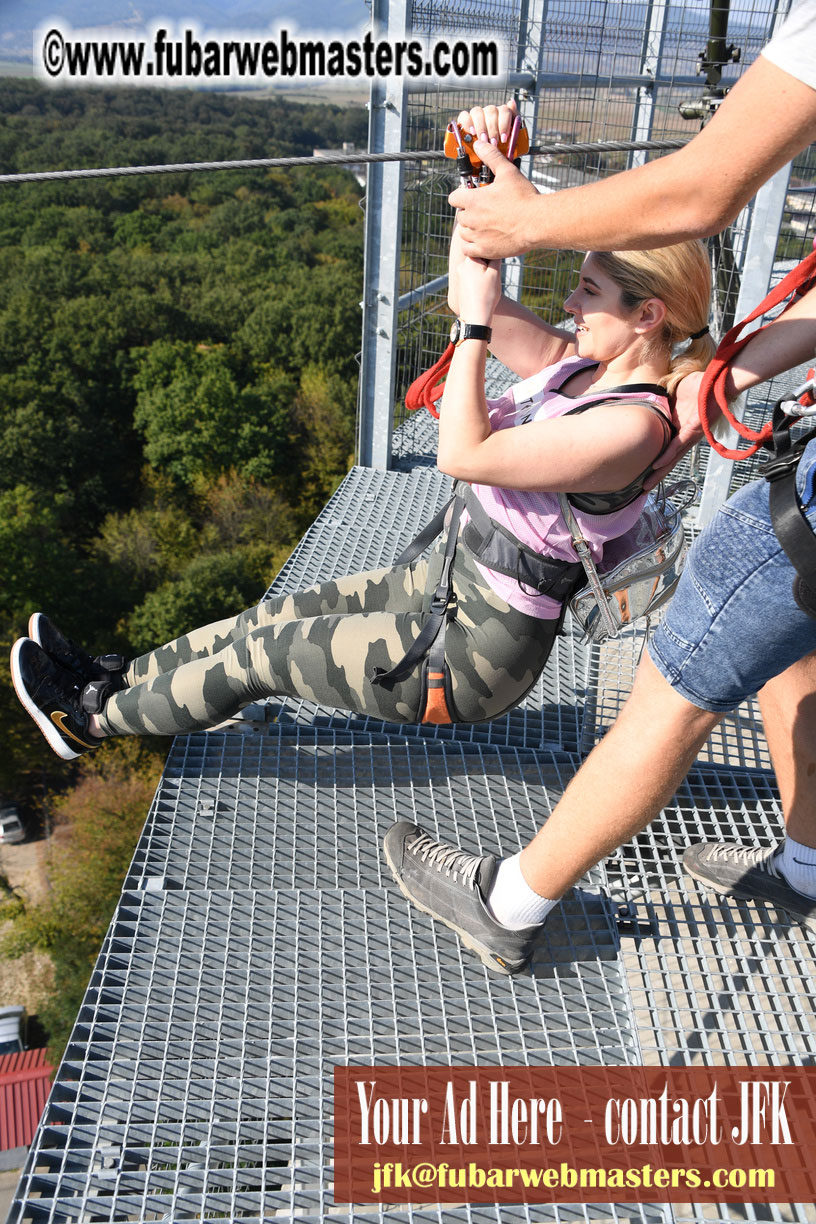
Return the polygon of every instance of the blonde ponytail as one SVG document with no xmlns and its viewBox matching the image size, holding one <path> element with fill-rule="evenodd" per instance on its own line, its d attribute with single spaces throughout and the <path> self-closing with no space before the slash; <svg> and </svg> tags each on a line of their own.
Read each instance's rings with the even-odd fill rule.
<svg viewBox="0 0 816 1224">
<path fill-rule="evenodd" d="M 690 373 L 703 370 L 708 366 L 716 351 L 716 344 L 708 332 L 705 336 L 693 341 L 684 349 L 672 358 L 668 375 L 659 381 L 666 387 L 668 395 L 673 396 L 679 382 Z"/>
<path fill-rule="evenodd" d="M 660 299 L 667 307 L 663 325 L 654 337 L 654 346 L 669 350 L 669 372 L 657 380 L 672 396 L 680 380 L 693 372 L 705 369 L 717 348 L 707 329 L 711 295 L 711 270 L 706 247 L 698 239 L 658 249 L 637 251 L 592 252 L 601 267 L 620 288 L 624 306 L 633 310 L 651 297 Z M 689 338 L 706 331 L 688 342 Z"/>
</svg>

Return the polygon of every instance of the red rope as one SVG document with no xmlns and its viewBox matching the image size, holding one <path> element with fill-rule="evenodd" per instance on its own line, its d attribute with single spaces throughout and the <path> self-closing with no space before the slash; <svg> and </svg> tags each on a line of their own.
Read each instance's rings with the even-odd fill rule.
<svg viewBox="0 0 816 1224">
<path fill-rule="evenodd" d="M 770 421 L 757 432 L 737 419 L 731 411 L 726 396 L 725 386 L 730 363 L 752 338 L 765 328 L 760 328 L 746 336 L 739 336 L 745 326 L 766 313 L 790 295 L 791 299 L 780 313 L 784 313 L 796 298 L 796 291 L 811 287 L 809 283 L 816 275 L 816 249 L 776 286 L 747 318 L 737 324 L 723 337 L 711 362 L 705 372 L 699 389 L 698 404 L 699 415 L 705 437 L 718 454 L 728 459 L 741 460 L 754 455 L 773 434 Z M 711 422 L 718 408 L 741 437 L 752 445 L 745 449 L 730 449 L 714 439 Z"/>
<path fill-rule="evenodd" d="M 405 406 L 410 412 L 425 406 L 434 418 L 438 419 L 439 413 L 435 403 L 441 398 L 444 387 L 445 378 L 450 366 L 454 349 L 453 343 L 449 343 L 442 355 L 430 369 L 417 377 L 407 390 L 405 397 Z"/>
</svg>

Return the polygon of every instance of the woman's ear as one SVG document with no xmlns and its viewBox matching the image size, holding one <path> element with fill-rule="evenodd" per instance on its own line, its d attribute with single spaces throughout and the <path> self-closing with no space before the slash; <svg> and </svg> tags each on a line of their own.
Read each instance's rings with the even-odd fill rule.
<svg viewBox="0 0 816 1224">
<path fill-rule="evenodd" d="M 643 302 L 639 309 L 639 316 L 636 329 L 640 334 L 645 334 L 663 325 L 667 312 L 666 304 L 659 298 L 650 298 Z"/>
</svg>

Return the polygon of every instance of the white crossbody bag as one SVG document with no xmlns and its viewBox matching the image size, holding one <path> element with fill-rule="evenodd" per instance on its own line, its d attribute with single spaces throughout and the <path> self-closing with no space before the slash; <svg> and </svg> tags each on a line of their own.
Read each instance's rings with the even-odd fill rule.
<svg viewBox="0 0 816 1224">
<path fill-rule="evenodd" d="M 618 635 L 621 629 L 655 612 L 668 602 L 679 580 L 688 549 L 683 528 L 683 511 L 694 499 L 696 488 L 694 480 L 682 480 L 664 491 L 662 484 L 649 493 L 638 521 L 623 535 L 605 543 L 602 563 L 596 566 L 565 494 L 558 495 L 562 513 L 572 535 L 574 548 L 585 569 L 588 583 L 571 597 L 568 607 L 589 641 L 596 644 Z"/>
</svg>

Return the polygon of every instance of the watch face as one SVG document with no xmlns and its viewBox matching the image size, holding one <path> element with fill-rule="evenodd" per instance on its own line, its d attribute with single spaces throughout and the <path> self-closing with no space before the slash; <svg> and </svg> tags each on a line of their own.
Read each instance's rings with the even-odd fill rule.
<svg viewBox="0 0 816 1224">
<path fill-rule="evenodd" d="M 461 321 L 457 318 L 452 325 L 450 333 L 450 340 L 455 346 L 459 340 L 461 329 Z"/>
</svg>

